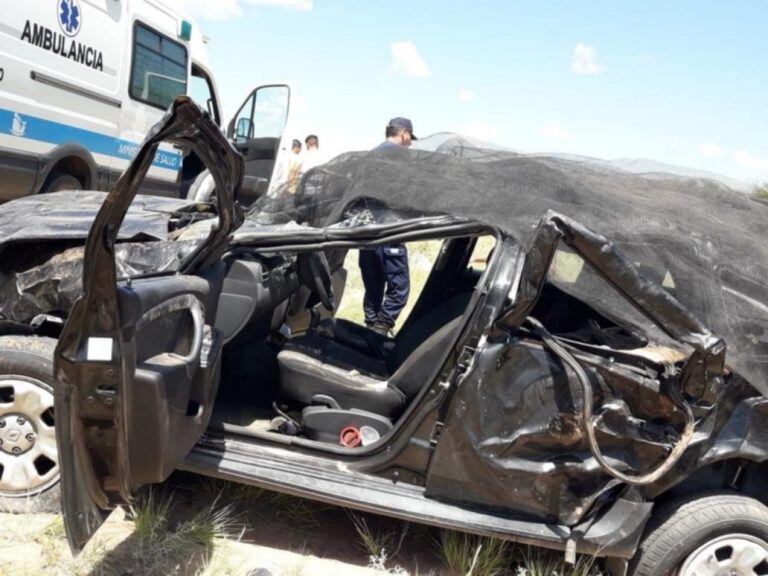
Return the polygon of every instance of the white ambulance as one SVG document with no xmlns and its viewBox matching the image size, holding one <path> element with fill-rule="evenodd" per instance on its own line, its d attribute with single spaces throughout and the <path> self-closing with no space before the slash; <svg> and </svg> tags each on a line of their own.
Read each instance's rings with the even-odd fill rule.
<svg viewBox="0 0 768 576">
<path fill-rule="evenodd" d="M 0 202 L 26 195 L 68 189 L 109 189 L 130 161 L 149 128 L 160 119 L 173 97 L 189 93 L 221 125 L 220 106 L 214 80 L 206 59 L 205 40 L 195 22 L 159 0 L 4 0 L 0 18 Z M 180 196 L 201 168 L 196 158 L 182 159 L 182 152 L 170 146 L 160 146 L 142 192 L 170 196 Z M 249 118 L 242 120 L 247 104 L 238 112 L 240 134 L 230 125 L 230 135 L 248 156 L 248 143 L 278 155 L 280 134 L 254 134 L 254 127 L 260 124 L 252 117 L 258 106 L 251 104 Z M 286 120 L 289 91 L 285 85 L 254 90 L 247 101 L 279 98 Z"/>
</svg>

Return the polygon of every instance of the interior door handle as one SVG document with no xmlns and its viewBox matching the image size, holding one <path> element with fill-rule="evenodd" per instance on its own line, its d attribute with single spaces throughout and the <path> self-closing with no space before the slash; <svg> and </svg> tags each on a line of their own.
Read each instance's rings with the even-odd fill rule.
<svg viewBox="0 0 768 576">
<path fill-rule="evenodd" d="M 170 298 L 156 305 L 145 312 L 136 324 L 137 332 L 141 330 L 145 325 L 166 315 L 186 310 L 192 317 L 193 327 L 193 334 L 189 352 L 185 355 L 172 352 L 165 352 L 165 354 L 178 360 L 190 366 L 197 362 L 204 344 L 205 336 L 205 309 L 202 302 L 195 296 L 191 294 L 182 294 Z"/>
<path fill-rule="evenodd" d="M 204 313 L 202 306 L 198 300 L 193 300 L 188 308 L 193 320 L 193 327 L 194 331 L 193 338 L 188 355 L 182 355 L 175 353 L 170 353 L 170 355 L 187 364 L 194 364 L 198 359 L 203 346 L 205 322 Z"/>
</svg>

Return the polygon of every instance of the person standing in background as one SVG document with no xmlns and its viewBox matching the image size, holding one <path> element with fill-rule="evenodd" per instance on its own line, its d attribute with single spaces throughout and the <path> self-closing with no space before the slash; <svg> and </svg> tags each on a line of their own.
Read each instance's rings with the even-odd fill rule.
<svg viewBox="0 0 768 576">
<path fill-rule="evenodd" d="M 403 244 L 379 246 L 373 249 L 360 249 L 359 254 L 359 264 L 365 291 L 363 304 L 366 326 L 380 334 L 387 335 L 391 333 L 400 314 L 407 302 L 410 290 L 410 279 L 407 248 Z M 413 133 L 413 125 L 408 118 L 397 117 L 390 120 L 385 129 L 385 141 L 373 150 L 377 151 L 409 147 L 416 138 Z"/>
<path fill-rule="evenodd" d="M 285 188 L 287 193 L 291 194 L 295 193 L 302 170 L 303 157 L 301 156 L 302 144 L 297 138 L 292 141 L 291 153 L 289 155 L 286 167 L 285 180 Z"/>
<path fill-rule="evenodd" d="M 413 133 L 413 126 L 411 121 L 406 118 L 398 117 L 391 119 L 385 129 L 385 141 L 378 145 L 373 151 L 379 151 L 399 147 L 410 147 L 412 141 L 417 140 L 416 136 Z"/>
<path fill-rule="evenodd" d="M 319 148 L 319 139 L 317 135 L 311 134 L 305 138 L 305 149 L 304 158 L 302 164 L 302 171 L 305 172 L 315 167 L 323 162 Z"/>
</svg>

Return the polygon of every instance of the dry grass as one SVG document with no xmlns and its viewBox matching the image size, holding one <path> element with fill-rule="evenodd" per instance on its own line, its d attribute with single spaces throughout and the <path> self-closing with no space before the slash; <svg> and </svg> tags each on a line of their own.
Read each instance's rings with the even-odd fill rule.
<svg viewBox="0 0 768 576">
<path fill-rule="evenodd" d="M 565 565 L 562 553 L 515 546 L 504 541 L 445 531 L 368 514 L 354 513 L 305 500 L 218 480 L 193 478 L 191 482 L 170 482 L 159 489 L 145 492 L 126 513 L 117 509 L 79 556 L 73 558 L 69 552 L 60 515 L 0 515 L 0 574 L 11 576 L 144 576 L 167 575 L 180 576 L 374 576 L 391 575 L 408 576 L 597 576 L 600 572 L 591 558 L 581 558 L 575 567 Z"/>
<path fill-rule="evenodd" d="M 152 490 L 143 494 L 125 514 L 119 509 L 109 519 L 79 556 L 73 558 L 68 549 L 61 515 L 4 515 L 0 521 L 0 538 L 7 546 L 0 546 L 0 574 L 11 576 L 30 576 L 42 574 L 57 576 L 163 576 L 167 575 L 190 576 L 240 576 L 255 574 L 260 565 L 269 564 L 272 571 L 261 573 L 276 576 L 284 572 L 279 564 L 286 564 L 285 574 L 298 574 L 296 554 L 287 553 L 268 559 L 254 553 L 253 547 L 241 542 L 244 527 L 234 511 L 234 502 L 225 503 L 219 495 L 201 506 L 202 498 L 190 500 L 188 491 L 166 489 Z M 230 485 L 232 493 L 237 493 L 238 485 Z"/>
<path fill-rule="evenodd" d="M 369 558 L 393 558 L 398 555 L 409 532 L 410 524 L 406 522 L 390 521 L 383 527 L 380 522 L 375 526 L 367 520 L 365 516 L 351 511 L 349 515 L 358 536 L 358 543 L 362 550 L 368 554 Z"/>
<path fill-rule="evenodd" d="M 595 558 L 587 556 L 578 556 L 575 565 L 569 565 L 565 562 L 563 553 L 556 552 L 534 547 L 520 547 L 517 555 L 521 568 L 521 576 L 592 576 L 601 574 Z"/>
<path fill-rule="evenodd" d="M 264 522 L 276 522 L 285 528 L 301 530 L 323 528 L 320 519 L 322 513 L 332 507 L 322 503 L 248 485 L 232 483 L 212 478 L 201 478 L 200 481 L 186 487 L 194 495 L 205 501 L 216 500 L 235 509 L 248 509 L 251 513 L 251 517 Z"/>
<path fill-rule="evenodd" d="M 442 530 L 436 543 L 439 554 L 444 564 L 453 574 L 460 575 L 483 576 L 500 576 L 509 573 L 511 561 L 509 553 L 510 547 L 507 542 L 498 539 L 481 537 L 450 530 Z"/>
<path fill-rule="evenodd" d="M 596 557 L 578 556 L 575 564 L 569 565 L 565 560 L 564 553 L 533 547 L 518 546 L 502 540 L 477 536 L 443 529 L 436 543 L 439 555 L 445 567 L 452 575 L 459 576 L 603 576 Z"/>
<path fill-rule="evenodd" d="M 752 191 L 752 197 L 762 200 L 768 200 L 768 181 L 760 184 L 755 185 Z"/>
</svg>

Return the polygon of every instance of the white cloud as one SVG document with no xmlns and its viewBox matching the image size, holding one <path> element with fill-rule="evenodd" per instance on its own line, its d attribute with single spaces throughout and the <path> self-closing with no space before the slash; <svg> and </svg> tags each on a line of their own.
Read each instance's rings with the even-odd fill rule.
<svg viewBox="0 0 768 576">
<path fill-rule="evenodd" d="M 171 5 L 185 12 L 194 17 L 209 20 L 222 20 L 232 18 L 242 14 L 242 10 L 239 4 L 239 0 L 217 0 L 215 3 L 208 0 L 168 0 Z"/>
<path fill-rule="evenodd" d="M 722 147 L 717 144 L 713 144 L 702 144 L 699 148 L 699 155 L 707 157 L 718 157 L 723 155 L 723 151 Z"/>
<path fill-rule="evenodd" d="M 313 0 L 246 0 L 247 3 L 255 5 L 272 6 L 302 11 L 308 11 L 313 9 Z"/>
<path fill-rule="evenodd" d="M 475 98 L 475 94 L 472 90 L 468 89 L 463 89 L 459 91 L 457 96 L 459 101 L 467 103 L 473 101 Z"/>
<path fill-rule="evenodd" d="M 653 54 L 651 53 L 643 53 L 639 55 L 638 55 L 636 59 L 637 62 L 641 64 L 648 64 L 653 62 L 655 58 Z"/>
<path fill-rule="evenodd" d="M 571 58 L 571 69 L 572 73 L 580 75 L 597 75 L 604 71 L 604 66 L 597 62 L 596 49 L 583 43 L 579 42 L 574 48 Z"/>
<path fill-rule="evenodd" d="M 471 122 L 460 126 L 456 131 L 460 134 L 481 140 L 490 141 L 494 139 L 499 132 L 495 126 L 482 122 Z"/>
<path fill-rule="evenodd" d="M 541 131 L 541 132 L 545 137 L 557 140 L 568 140 L 571 138 L 571 134 L 569 130 L 565 127 L 557 123 L 552 122 L 545 126 Z"/>
<path fill-rule="evenodd" d="M 399 74 L 416 77 L 427 77 L 431 74 L 428 66 L 425 61 L 419 53 L 415 45 L 410 41 L 402 41 L 391 44 L 390 49 L 392 57 L 392 67 L 395 74 Z"/>
<path fill-rule="evenodd" d="M 731 157 L 739 166 L 750 169 L 754 169 L 764 171 L 768 171 L 768 159 L 755 155 L 745 150 L 738 150 L 732 153 Z"/>
<path fill-rule="evenodd" d="M 313 9 L 313 0 L 214 0 L 168 0 L 170 4 L 186 12 L 192 16 L 207 20 L 224 20 L 242 15 L 242 4 L 248 4 L 262 6 L 269 6 L 290 9 L 300 11 L 308 11 Z"/>
<path fill-rule="evenodd" d="M 290 102 L 291 110 L 297 112 L 302 112 L 308 109 L 308 103 L 306 99 L 294 89 L 292 92 Z"/>
</svg>

